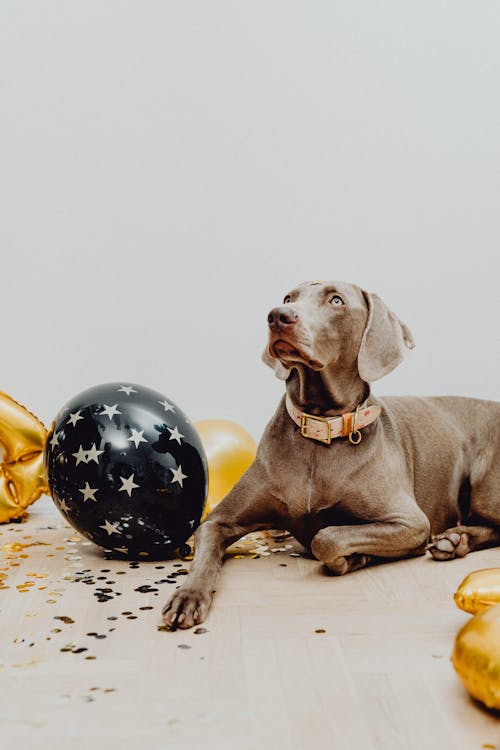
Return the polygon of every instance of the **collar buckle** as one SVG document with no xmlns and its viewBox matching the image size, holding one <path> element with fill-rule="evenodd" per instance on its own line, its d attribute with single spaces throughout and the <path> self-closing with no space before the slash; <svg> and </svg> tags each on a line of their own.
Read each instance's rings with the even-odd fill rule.
<svg viewBox="0 0 500 750">
<path fill-rule="evenodd" d="M 331 421 L 327 418 L 319 416 L 307 414 L 308 413 L 301 413 L 300 418 L 300 430 L 303 437 L 316 440 L 330 446 L 332 440 L 332 426 Z M 326 436 L 322 437 L 308 433 L 308 428 L 309 420 L 326 425 Z"/>
</svg>

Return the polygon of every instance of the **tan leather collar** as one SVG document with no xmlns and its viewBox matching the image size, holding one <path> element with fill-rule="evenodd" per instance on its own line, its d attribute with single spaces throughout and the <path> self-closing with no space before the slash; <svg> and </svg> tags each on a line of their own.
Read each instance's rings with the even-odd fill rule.
<svg viewBox="0 0 500 750">
<path fill-rule="evenodd" d="M 372 423 L 379 417 L 382 408 L 378 405 L 369 405 L 365 403 L 357 407 L 355 411 L 332 417 L 325 417 L 304 413 L 294 406 L 288 394 L 286 394 L 286 408 L 293 421 L 300 426 L 302 436 L 324 443 L 329 445 L 334 438 L 341 437 L 348 437 L 350 442 L 355 445 L 361 442 L 362 436 L 360 430 Z"/>
</svg>

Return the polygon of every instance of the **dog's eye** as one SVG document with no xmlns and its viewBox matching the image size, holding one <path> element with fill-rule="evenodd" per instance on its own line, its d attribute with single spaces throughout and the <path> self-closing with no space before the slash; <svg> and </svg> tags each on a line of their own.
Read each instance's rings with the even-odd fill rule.
<svg viewBox="0 0 500 750">
<path fill-rule="evenodd" d="M 291 297 L 292 296 L 288 295 L 284 297 L 283 304 L 287 304 L 291 302 Z"/>
<path fill-rule="evenodd" d="M 343 305 L 344 303 L 341 297 L 337 295 L 335 295 L 330 299 L 330 303 L 334 305 Z"/>
</svg>

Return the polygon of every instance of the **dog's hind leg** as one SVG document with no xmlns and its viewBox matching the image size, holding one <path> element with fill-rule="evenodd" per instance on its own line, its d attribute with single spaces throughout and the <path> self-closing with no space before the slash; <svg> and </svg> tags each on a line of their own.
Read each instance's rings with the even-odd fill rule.
<svg viewBox="0 0 500 750">
<path fill-rule="evenodd" d="M 449 528 L 440 534 L 434 535 L 427 549 L 435 560 L 446 560 L 464 556 L 472 551 L 500 545 L 500 465 L 497 459 L 498 447 L 492 439 L 479 451 L 473 466 L 470 477 L 462 484 L 461 493 L 466 502 L 462 503 L 460 523 L 456 527 Z M 462 490 L 468 486 L 468 492 Z M 470 492 L 468 503 L 466 496 Z"/>
<path fill-rule="evenodd" d="M 323 562 L 332 574 L 342 575 L 370 564 L 376 558 L 395 559 L 413 555 L 423 554 L 425 546 L 429 538 L 430 522 L 423 512 L 409 496 L 400 495 L 395 501 L 393 506 L 397 511 L 389 515 L 390 520 L 364 524 L 339 526 L 326 526 L 317 532 L 311 542 L 311 552 L 319 561 Z"/>
</svg>

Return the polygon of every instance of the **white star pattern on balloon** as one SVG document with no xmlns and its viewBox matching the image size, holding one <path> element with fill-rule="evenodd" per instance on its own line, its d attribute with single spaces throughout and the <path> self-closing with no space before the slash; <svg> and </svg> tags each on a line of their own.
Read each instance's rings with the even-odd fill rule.
<svg viewBox="0 0 500 750">
<path fill-rule="evenodd" d="M 106 415 L 108 416 L 111 421 L 113 417 L 114 416 L 118 414 L 122 414 L 123 413 L 118 410 L 117 405 L 118 404 L 110 405 L 103 404 L 103 411 L 99 413 L 101 414 L 99 415 Z"/>
<path fill-rule="evenodd" d="M 118 548 L 113 548 L 114 551 L 119 552 L 126 554 L 128 554 L 129 549 L 125 547 L 122 547 Z"/>
<path fill-rule="evenodd" d="M 50 444 L 52 448 L 56 448 L 55 447 L 60 445 L 59 442 L 56 432 L 54 430 L 54 432 L 50 441 Z"/>
<path fill-rule="evenodd" d="M 194 519 L 192 520 L 190 520 L 189 523 L 191 527 L 192 529 L 193 527 L 196 522 L 196 520 Z"/>
<path fill-rule="evenodd" d="M 118 389 L 117 388 L 118 392 L 122 392 L 129 396 L 131 392 L 132 393 L 137 393 L 138 391 L 131 386 L 127 386 L 123 385 Z"/>
<path fill-rule="evenodd" d="M 107 520 L 106 520 L 104 525 L 101 525 L 98 527 L 103 529 L 110 535 L 113 533 L 119 534 L 120 532 L 118 530 L 119 522 L 111 523 Z"/>
<path fill-rule="evenodd" d="M 167 428 L 171 434 L 170 438 L 168 439 L 172 440 L 176 440 L 179 444 L 180 445 L 181 443 L 181 439 L 185 436 L 179 432 L 177 425 L 172 429 L 168 427 Z"/>
<path fill-rule="evenodd" d="M 97 501 L 94 495 L 99 490 L 96 488 L 91 488 L 88 482 L 86 482 L 85 488 L 81 489 L 78 490 L 83 494 L 83 498 L 84 502 L 90 499 L 96 502 L 98 502 Z"/>
<path fill-rule="evenodd" d="M 172 404 L 171 404 L 166 400 L 165 400 L 157 402 L 160 403 L 164 408 L 165 412 L 171 411 L 175 414 L 175 410 Z"/>
<path fill-rule="evenodd" d="M 91 463 L 89 462 L 94 461 L 98 464 L 99 462 L 99 455 L 100 455 L 105 452 L 101 450 L 97 450 L 96 445 L 94 442 L 89 450 L 88 449 L 86 463 Z"/>
<path fill-rule="evenodd" d="M 173 483 L 178 482 L 182 488 L 183 486 L 183 480 L 189 476 L 182 473 L 182 467 L 179 463 L 179 465 L 176 470 L 172 469 L 171 470 L 173 473 L 173 478 L 170 483 Z"/>
<path fill-rule="evenodd" d="M 64 512 L 68 513 L 70 512 L 70 508 L 69 507 L 64 499 L 62 499 L 59 501 L 59 505 L 60 507 Z"/>
<path fill-rule="evenodd" d="M 75 457 L 76 461 L 76 466 L 83 462 L 83 463 L 87 463 L 87 451 L 83 449 L 82 445 L 80 445 L 79 451 L 75 453 L 71 454 Z"/>
<path fill-rule="evenodd" d="M 119 491 L 126 491 L 130 498 L 133 490 L 134 489 L 139 487 L 139 485 L 134 483 L 133 478 L 134 480 L 134 473 L 127 479 L 120 476 L 122 483 L 122 487 L 119 488 Z"/>
<path fill-rule="evenodd" d="M 74 413 L 70 413 L 68 420 L 72 425 L 74 427 L 79 420 L 83 420 L 84 419 L 81 415 L 81 410 L 78 411 Z"/>
<path fill-rule="evenodd" d="M 76 460 L 76 467 L 82 462 L 86 464 L 94 460 L 98 465 L 99 461 L 99 457 L 104 451 L 98 451 L 94 442 L 91 448 L 85 450 L 80 444 L 80 448 L 78 452 L 72 454 Z"/>
<path fill-rule="evenodd" d="M 136 450 L 141 442 L 147 443 L 148 442 L 143 436 L 144 432 L 143 430 L 139 431 L 133 428 L 130 428 L 132 433 L 132 436 L 128 438 L 128 440 L 134 442 L 134 443 Z"/>
</svg>

